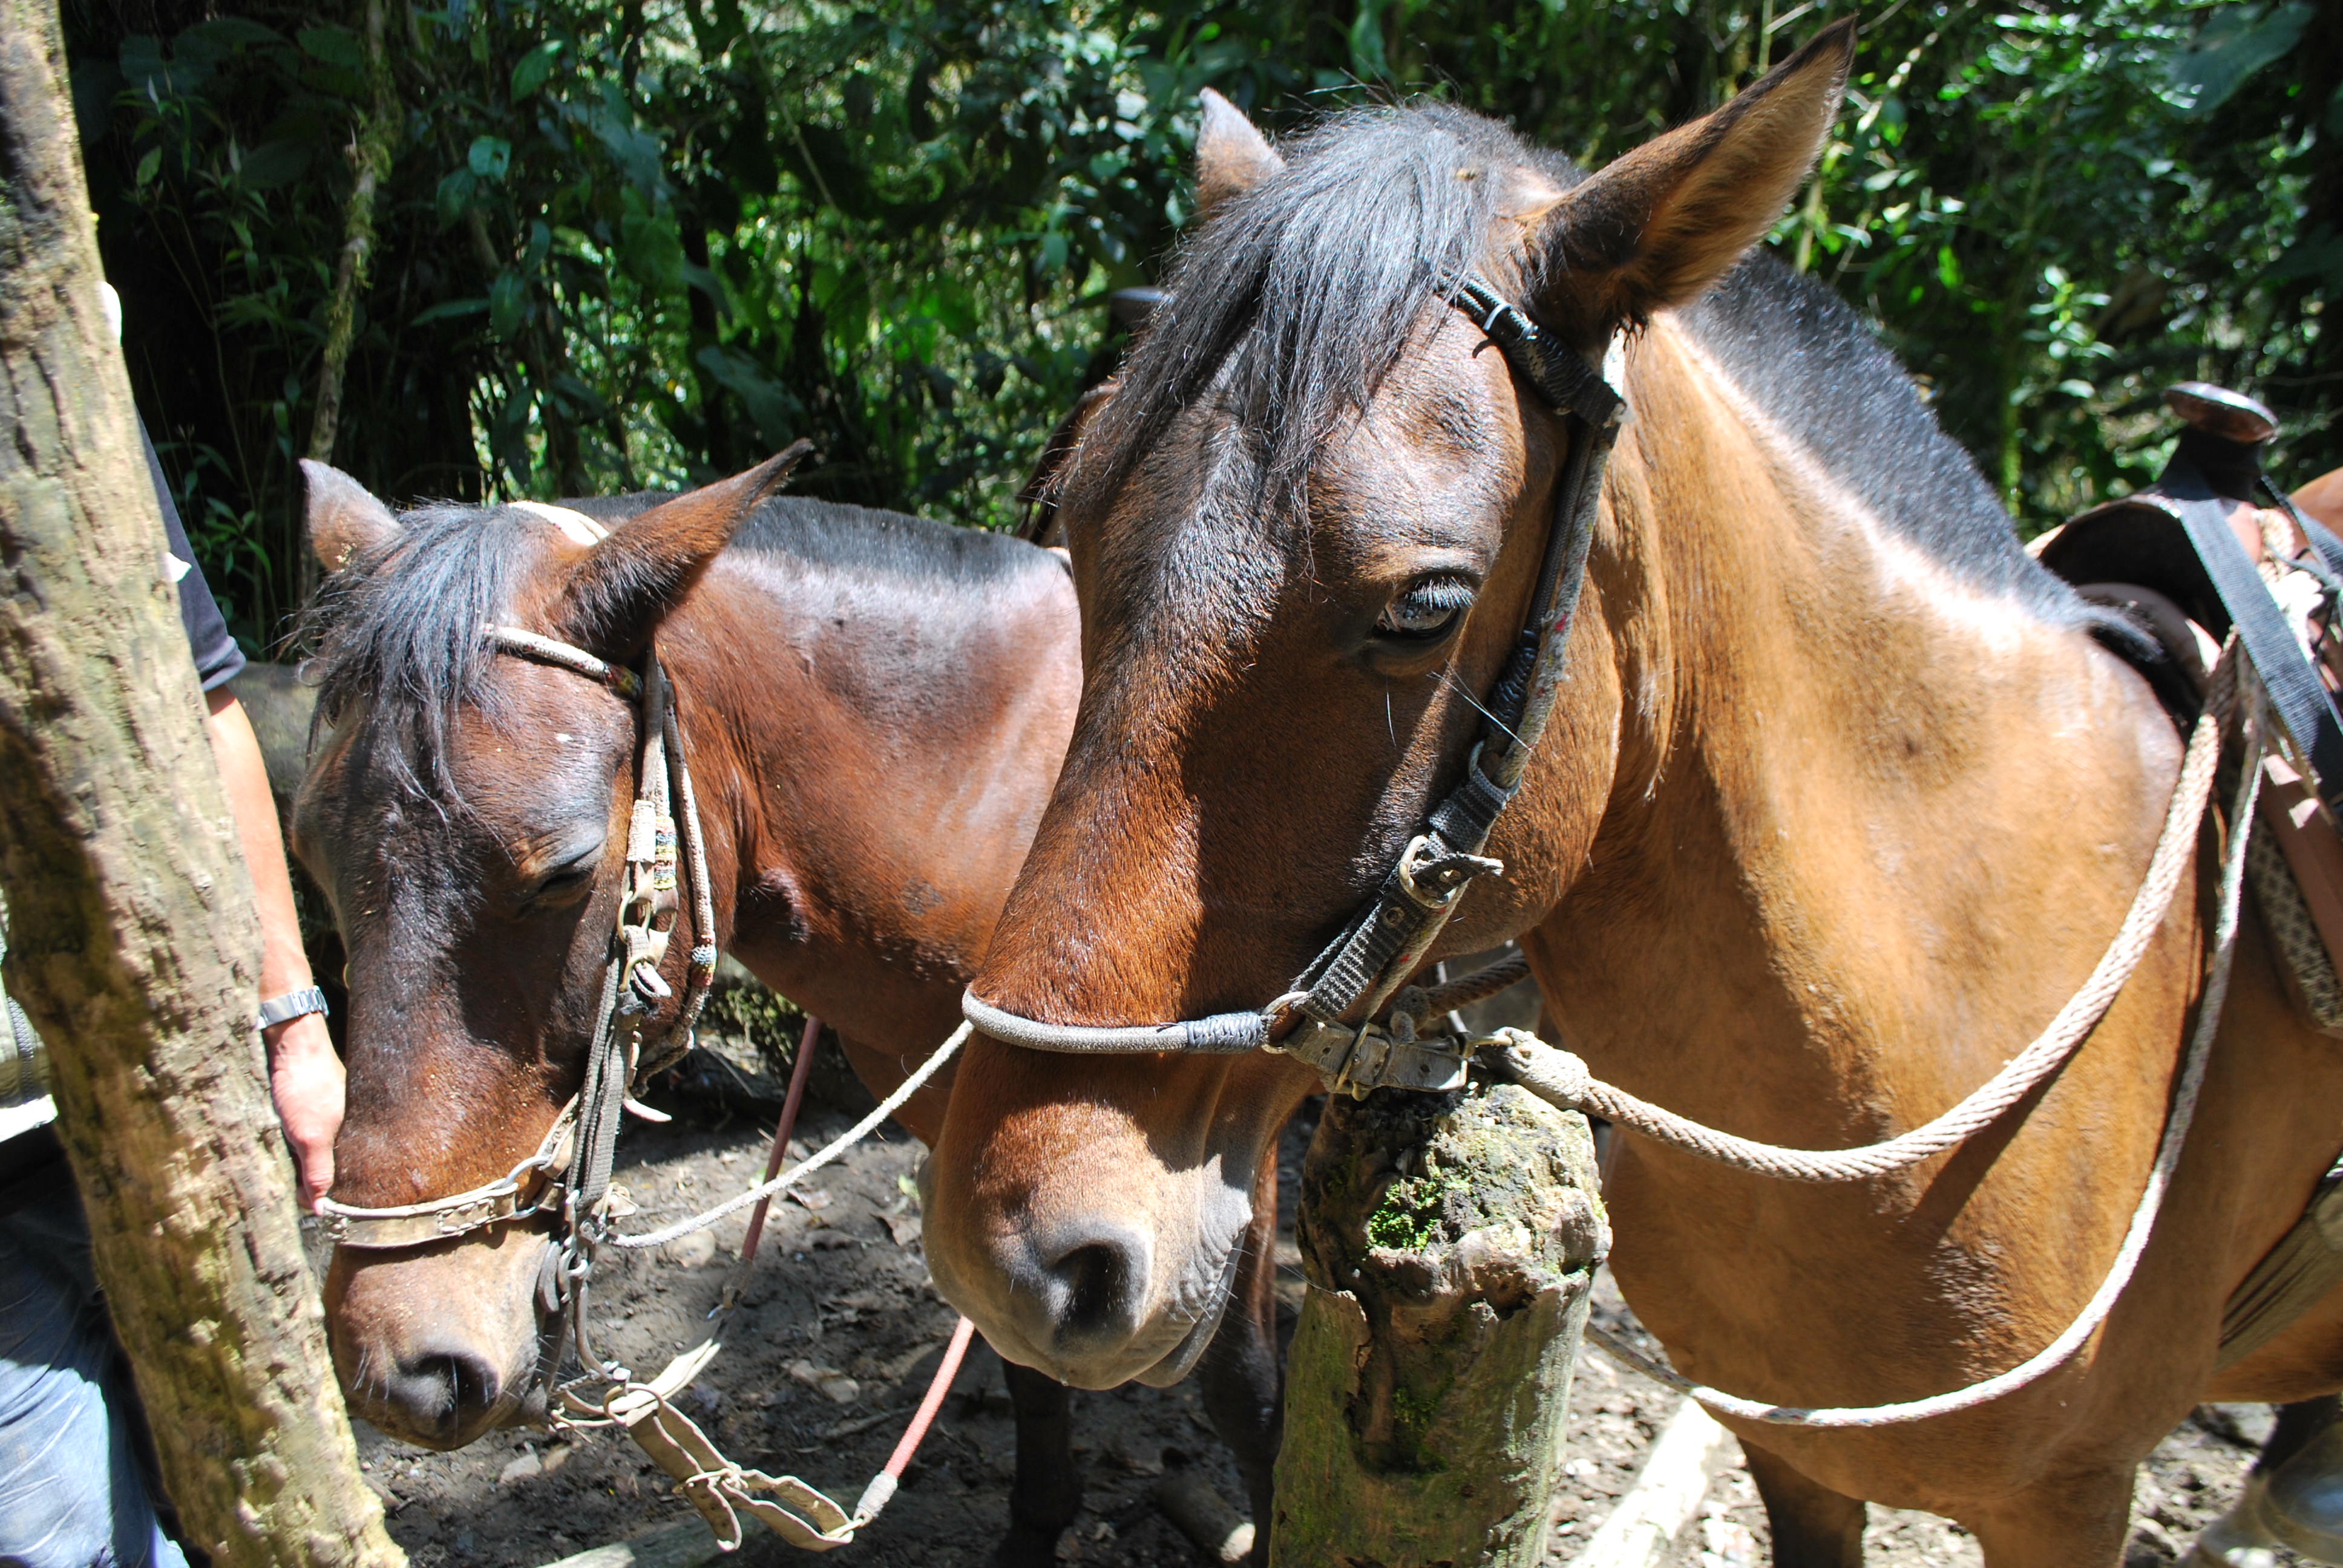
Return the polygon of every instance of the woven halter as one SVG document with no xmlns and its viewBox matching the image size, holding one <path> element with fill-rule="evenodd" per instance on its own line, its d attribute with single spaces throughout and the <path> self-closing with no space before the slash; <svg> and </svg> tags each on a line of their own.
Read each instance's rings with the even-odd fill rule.
<svg viewBox="0 0 2343 1568">
<path fill-rule="evenodd" d="M 643 653 L 639 670 L 616 666 L 568 643 L 515 627 L 487 625 L 480 634 L 497 650 L 587 677 L 638 705 L 640 749 L 637 795 L 630 815 L 624 882 L 582 1088 L 563 1107 L 537 1150 L 501 1178 L 468 1191 L 408 1205 L 372 1209 L 323 1200 L 317 1208 L 327 1238 L 346 1246 L 379 1251 L 415 1247 L 548 1212 L 562 1220 L 563 1279 L 578 1281 L 605 1205 L 617 1129 L 633 1088 L 684 1054 L 713 979 L 717 960 L 714 915 L 701 826 L 670 686 L 654 650 Z M 653 1035 L 653 1020 L 674 991 L 659 973 L 679 911 L 679 871 L 689 884 L 693 935 L 684 995 L 671 1020 Z"/>
<path fill-rule="evenodd" d="M 1309 1061 L 1332 1085 L 1357 1091 L 1382 1085 L 1435 1091 L 1461 1087 L 1469 1062 L 1459 1041 L 1416 1034 L 1416 1021 L 1438 1016 L 1427 995 L 1403 994 L 1388 1026 L 1372 1021 L 1419 967 L 1474 879 L 1502 870 L 1502 863 L 1481 854 L 1494 823 L 1516 792 L 1559 693 L 1608 458 L 1627 407 L 1610 379 L 1480 278 L 1450 279 L 1443 297 L 1479 326 L 1540 400 L 1566 417 L 1570 438 L 1564 471 L 1557 483 L 1536 588 L 1513 649 L 1482 709 L 1488 719 L 1459 783 L 1429 814 L 1374 895 L 1282 994 L 1263 1009 L 1158 1024 L 1111 1027 L 1056 1025 L 1011 1013 L 967 992 L 963 1015 L 988 1036 L 1016 1046 L 1067 1053 L 1244 1052 L 1263 1049 Z"/>
</svg>

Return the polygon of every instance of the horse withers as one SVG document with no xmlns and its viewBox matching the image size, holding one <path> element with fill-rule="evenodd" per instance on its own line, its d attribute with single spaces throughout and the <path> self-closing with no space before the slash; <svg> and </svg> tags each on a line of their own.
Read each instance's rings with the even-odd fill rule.
<svg viewBox="0 0 2343 1568">
<path fill-rule="evenodd" d="M 2106 643 L 2129 640 L 2025 556 L 1993 494 L 1851 311 L 1768 257 L 1745 257 L 1802 181 L 1837 110 L 1853 38 L 1837 26 L 1723 108 L 1588 174 L 1453 107 L 1401 106 L 1334 117 L 1282 157 L 1232 114 L 1208 114 L 1198 169 L 1208 214 L 1170 283 L 1169 300 L 1065 464 L 1058 500 L 1083 614 L 1084 688 L 1067 762 L 970 996 L 1044 1037 L 1067 1029 L 1277 1017 L 1287 996 L 1463 779 L 1496 678 L 1523 636 L 1574 437 L 1460 295 L 1475 276 L 1593 367 L 1615 340 L 1626 402 L 1544 738 L 1484 851 L 1503 868 L 1471 888 L 1426 962 L 1520 938 L 1562 1036 L 1605 1080 L 1714 1127 L 1802 1149 L 1860 1145 L 1928 1120 L 1992 1076 L 2080 987 L 2133 900 L 2172 795 L 2182 746 L 2146 681 Z M 2177 899 L 2129 983 L 2062 1071 L 1963 1146 L 1885 1178 L 1797 1185 L 1621 1135 L 1607 1184 L 1621 1288 L 1680 1368 L 1701 1382 L 1788 1407 L 1868 1406 L 1955 1390 L 2026 1362 L 2077 1316 L 2108 1269 L 2147 1176 L 2197 990 L 2207 908 Z M 2105 1328 L 2084 1352 L 2019 1392 L 1934 1421 L 1835 1431 L 1735 1419 L 1783 1563 L 1857 1563 L 1865 1500 L 1938 1512 L 1974 1532 L 1993 1568 L 2119 1562 L 2136 1462 L 2199 1400 L 2303 1400 L 2343 1383 L 2343 1303 L 2331 1297 L 2243 1362 L 2214 1372 L 2225 1300 L 2296 1217 L 2336 1153 L 2343 1060 L 2298 1020 L 2249 922 L 2192 1133 L 2151 1244 Z M 1176 1372 L 1222 1310 L 1268 1141 L 1317 1074 L 1278 1053 L 1062 1054 L 975 1040 L 930 1164 L 925 1234 L 938 1282 L 1003 1351 L 1085 1387 Z"/>
<path fill-rule="evenodd" d="M 499 624 L 573 644 L 623 668 L 654 644 L 672 687 L 703 825 L 717 930 L 678 930 L 661 972 L 679 999 L 688 949 L 711 939 L 830 1023 L 871 1091 L 889 1092 L 947 1036 L 1059 765 L 1079 689 L 1075 605 L 1061 558 L 1017 540 L 855 508 L 765 495 L 779 475 L 769 467 L 680 498 L 496 507 L 430 506 L 397 517 L 344 475 L 310 467 L 309 537 L 330 573 L 313 620 L 324 726 L 296 809 L 297 851 L 332 899 L 349 950 L 349 1114 L 337 1150 L 337 1201 L 372 1209 L 427 1201 L 492 1181 L 531 1153 L 579 1084 L 610 946 L 639 753 L 637 707 L 598 680 L 492 648 L 481 628 Z M 352 1410 L 396 1436 L 442 1449 L 541 1413 L 559 1322 L 540 1292 L 552 1221 L 541 1216 L 399 1251 L 336 1250 L 326 1289 L 332 1347 Z M 1045 1562 L 1078 1503 L 1062 1387 L 1011 1365 L 1021 1450 L 1004 1561 Z M 931 1142 L 950 1088 L 944 1077 L 906 1104 L 900 1120 Z M 678 1002 L 668 1000 L 645 1029 L 655 1040 Z"/>
</svg>

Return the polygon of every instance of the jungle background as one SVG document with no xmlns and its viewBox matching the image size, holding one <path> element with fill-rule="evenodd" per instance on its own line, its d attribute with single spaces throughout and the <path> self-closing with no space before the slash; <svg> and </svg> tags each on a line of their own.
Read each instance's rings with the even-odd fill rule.
<svg viewBox="0 0 2343 1568">
<path fill-rule="evenodd" d="M 2285 420 L 2273 470 L 2296 484 L 2343 460 L 2343 338 L 2326 320 L 2343 281 L 2343 0 L 2114 0 L 1997 5 L 1974 0 L 65 0 L 77 114 L 136 393 L 212 586 L 252 652 L 277 646 L 305 589 L 297 459 L 325 455 L 387 498 L 568 496 L 680 485 L 743 468 L 801 435 L 820 444 L 800 491 L 1000 527 L 1048 430 L 1121 347 L 1106 295 L 1154 280 L 1189 216 L 1197 92 L 1213 85 L 1276 133 L 1335 106 L 1415 92 L 1446 95 L 1594 164 L 1724 100 L 1827 20 L 1857 9 L 1864 30 L 1849 101 L 1815 183 L 1771 243 L 1856 305 L 1898 350 L 2028 531 L 2152 477 L 2167 448 L 2157 390 L 2191 376 L 2255 392 Z"/>
</svg>

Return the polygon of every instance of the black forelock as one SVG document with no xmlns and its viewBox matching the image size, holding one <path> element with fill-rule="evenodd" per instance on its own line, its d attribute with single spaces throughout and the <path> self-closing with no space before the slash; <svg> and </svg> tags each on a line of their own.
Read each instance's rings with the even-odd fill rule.
<svg viewBox="0 0 2343 1568">
<path fill-rule="evenodd" d="M 1101 411 L 1067 477 L 1068 492 L 1091 507 L 1107 501 L 1182 413 L 1212 395 L 1223 398 L 1259 442 L 1260 484 L 1279 501 L 1298 503 L 1317 447 L 1365 405 L 1405 349 L 1415 324 L 1446 281 L 1480 268 L 1509 167 L 1528 165 L 1568 185 L 1581 176 L 1563 160 L 1534 150 L 1502 126 L 1451 106 L 1427 102 L 1342 112 L 1285 145 L 1286 167 L 1229 202 L 1189 240 L 1168 273 L 1167 294 L 1121 376 L 1121 391 Z"/>
<path fill-rule="evenodd" d="M 427 505 L 403 514 L 396 534 L 357 554 L 327 578 L 302 618 L 301 636 L 313 650 L 304 672 L 319 688 L 315 723 L 337 726 L 358 714 L 376 742 L 372 753 L 401 774 L 398 782 L 415 794 L 452 788 L 444 768 L 448 725 L 460 706 L 490 700 L 486 671 L 495 654 L 480 635 L 483 626 L 505 620 L 522 561 L 543 543 L 535 528 L 518 522 L 508 509 L 450 504 Z"/>
</svg>

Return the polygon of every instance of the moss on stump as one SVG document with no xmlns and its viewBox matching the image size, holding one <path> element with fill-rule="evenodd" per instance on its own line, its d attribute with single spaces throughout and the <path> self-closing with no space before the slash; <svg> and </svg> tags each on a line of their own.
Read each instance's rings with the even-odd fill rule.
<svg viewBox="0 0 2343 1568">
<path fill-rule="evenodd" d="M 1572 1370 L 1595 1267 L 1608 1243 L 1587 1123 L 1508 1084 L 1438 1097 L 1393 1090 L 1331 1101 L 1303 1166 L 1300 1242 L 1309 1288 L 1290 1354 L 1271 1561 L 1280 1568 L 1454 1568 L 1543 1563 Z"/>
</svg>

